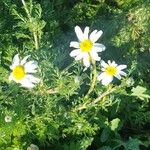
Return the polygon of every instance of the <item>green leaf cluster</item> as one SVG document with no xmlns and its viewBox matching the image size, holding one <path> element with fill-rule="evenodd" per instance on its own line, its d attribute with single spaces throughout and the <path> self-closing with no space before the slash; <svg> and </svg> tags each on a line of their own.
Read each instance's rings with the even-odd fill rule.
<svg viewBox="0 0 150 150">
<path fill-rule="evenodd" d="M 41 150 L 105 150 L 137 150 L 144 149 L 148 150 L 150 145 L 149 127 L 150 119 L 149 103 L 150 95 L 149 77 L 150 69 L 150 56 L 149 51 L 150 41 L 150 21 L 150 5 L 148 0 L 83 0 L 79 1 L 73 0 L 43 0 L 0 0 L 0 83 L 0 150 L 31 150 L 35 148 Z M 128 75 L 120 81 L 116 80 L 112 84 L 107 87 L 102 86 L 97 80 L 96 85 L 89 97 L 86 97 L 92 78 L 91 68 L 84 70 L 82 63 L 73 61 L 69 54 L 71 50 L 68 44 L 76 39 L 74 29 L 75 24 L 83 28 L 88 25 L 92 29 L 103 30 L 103 35 L 100 41 L 106 46 L 107 50 L 101 53 L 102 60 L 114 60 L 119 64 L 127 64 L 128 70 L 126 71 Z M 37 61 L 39 66 L 37 75 L 41 80 L 40 84 L 33 89 L 29 90 L 22 87 L 18 84 L 8 80 L 10 72 L 10 67 L 13 56 L 18 53 L 23 57 L 31 54 L 31 58 Z M 100 66 L 96 63 L 97 71 L 100 72 Z M 6 122 L 7 117 L 11 120 Z"/>
</svg>

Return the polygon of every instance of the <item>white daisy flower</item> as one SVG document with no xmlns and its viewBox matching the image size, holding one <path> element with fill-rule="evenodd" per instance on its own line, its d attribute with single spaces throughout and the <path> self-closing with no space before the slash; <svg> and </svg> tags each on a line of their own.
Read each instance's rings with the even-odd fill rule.
<svg viewBox="0 0 150 150">
<path fill-rule="evenodd" d="M 10 122 L 12 121 L 12 117 L 10 116 L 5 116 L 5 122 L 9 123 Z"/>
<path fill-rule="evenodd" d="M 91 59 L 96 61 L 100 61 L 101 58 L 98 56 L 98 52 L 101 52 L 105 50 L 105 46 L 103 44 L 97 43 L 96 42 L 101 36 L 103 32 L 100 30 L 101 31 L 94 30 L 89 36 L 89 27 L 85 27 L 84 32 L 82 32 L 81 28 L 78 26 L 75 27 L 75 32 L 78 38 L 79 42 L 74 41 L 70 42 L 70 47 L 76 48 L 70 53 L 71 58 L 72 57 L 75 57 L 75 60 L 83 60 L 83 63 L 85 67 L 89 67 L 90 65 L 90 61 Z"/>
<path fill-rule="evenodd" d="M 101 62 L 101 66 L 104 67 L 100 70 L 104 71 L 98 76 L 98 80 L 102 82 L 102 84 L 106 86 L 110 83 L 112 82 L 114 76 L 115 77 L 119 79 L 121 79 L 121 75 L 126 76 L 126 73 L 122 71 L 124 69 L 128 67 L 125 65 L 118 65 L 114 62 L 116 61 L 112 61 L 112 63 L 109 59 L 108 62 L 109 63 L 105 63 L 104 61 Z"/>
<path fill-rule="evenodd" d="M 19 54 L 16 54 L 13 59 L 12 64 L 10 67 L 10 68 L 12 71 L 9 77 L 9 80 L 13 80 L 17 83 L 19 83 L 24 87 L 29 88 L 33 88 L 37 82 L 38 84 L 40 80 L 40 79 L 37 78 L 32 75 L 31 73 L 35 73 L 37 72 L 37 68 L 38 66 L 36 61 L 28 61 L 27 63 L 27 60 L 30 56 L 29 55 L 25 57 L 21 60 L 19 58 Z"/>
</svg>

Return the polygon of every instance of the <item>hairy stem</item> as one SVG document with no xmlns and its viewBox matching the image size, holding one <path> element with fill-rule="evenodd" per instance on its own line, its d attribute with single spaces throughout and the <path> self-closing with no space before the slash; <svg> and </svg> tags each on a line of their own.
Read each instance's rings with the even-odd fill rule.
<svg viewBox="0 0 150 150">
<path fill-rule="evenodd" d="M 37 33 L 35 32 L 33 32 L 33 34 L 35 45 L 35 49 L 39 49 L 38 38 Z"/>
<path fill-rule="evenodd" d="M 33 31 L 32 35 L 33 33 L 33 35 L 35 47 L 35 49 L 38 49 L 39 48 L 38 37 L 38 36 L 36 31 Z M 24 0 L 21 0 L 25 10 L 30 22 L 32 22 L 32 18 L 28 9 Z"/>
<path fill-rule="evenodd" d="M 85 98 L 88 98 L 89 94 L 90 95 L 94 88 L 96 83 L 97 77 L 96 63 L 95 60 L 92 61 L 93 65 L 93 77 L 92 81 L 90 85 L 90 90 L 89 88 L 87 95 L 86 93 Z"/>
<path fill-rule="evenodd" d="M 105 92 L 98 96 L 96 99 L 91 102 L 90 103 L 86 102 L 82 105 L 75 110 L 81 110 L 85 109 L 89 107 L 91 107 L 98 103 L 100 101 L 101 101 L 102 98 L 110 94 L 116 90 L 115 86 L 114 88 L 109 89 Z"/>
<path fill-rule="evenodd" d="M 93 101 L 90 103 L 90 106 L 92 106 L 99 102 L 102 98 L 108 95 L 116 90 L 116 88 L 111 88 L 113 89 L 108 89 L 108 90 L 99 96 Z"/>
<path fill-rule="evenodd" d="M 25 10 L 27 14 L 30 21 L 31 21 L 31 16 L 28 9 L 27 8 L 26 4 L 24 0 L 21 0 Z"/>
</svg>

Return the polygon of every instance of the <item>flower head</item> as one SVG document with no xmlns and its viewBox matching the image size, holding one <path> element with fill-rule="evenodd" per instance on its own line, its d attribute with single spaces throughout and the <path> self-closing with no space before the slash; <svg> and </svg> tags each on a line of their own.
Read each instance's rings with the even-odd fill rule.
<svg viewBox="0 0 150 150">
<path fill-rule="evenodd" d="M 124 69 L 128 66 L 124 65 L 117 65 L 113 60 L 112 63 L 109 59 L 108 62 L 109 63 L 105 63 L 104 61 L 101 62 L 101 66 L 104 67 L 100 70 L 104 71 L 98 76 L 98 80 L 102 82 L 103 85 L 107 85 L 112 82 L 114 76 L 115 77 L 119 79 L 121 79 L 121 75 L 126 76 L 126 73 L 122 71 Z"/>
<path fill-rule="evenodd" d="M 35 73 L 37 72 L 37 68 L 38 66 L 36 61 L 29 61 L 27 62 L 28 57 L 29 59 L 29 55 L 25 57 L 21 60 L 19 58 L 19 54 L 16 54 L 13 59 L 12 64 L 10 67 L 10 68 L 12 71 L 9 77 L 9 80 L 13 80 L 17 83 L 19 83 L 24 87 L 29 88 L 33 88 L 37 82 L 38 84 L 40 80 L 32 75 L 31 74 L 31 73 Z"/>
<path fill-rule="evenodd" d="M 5 122 L 7 122 L 7 123 L 12 121 L 12 117 L 10 116 L 5 116 Z"/>
<path fill-rule="evenodd" d="M 89 67 L 90 66 L 90 62 L 91 60 L 100 61 L 101 58 L 98 56 L 98 52 L 101 52 L 105 50 L 105 46 L 103 44 L 97 43 L 96 42 L 101 36 L 103 32 L 100 30 L 101 31 L 94 30 L 89 36 L 89 27 L 85 27 L 84 32 L 82 32 L 81 28 L 78 26 L 75 27 L 75 32 L 77 36 L 79 41 L 78 42 L 74 41 L 70 42 L 70 47 L 76 48 L 70 53 L 71 58 L 72 57 L 75 57 L 75 60 L 83 60 L 83 63 L 85 67 Z"/>
</svg>

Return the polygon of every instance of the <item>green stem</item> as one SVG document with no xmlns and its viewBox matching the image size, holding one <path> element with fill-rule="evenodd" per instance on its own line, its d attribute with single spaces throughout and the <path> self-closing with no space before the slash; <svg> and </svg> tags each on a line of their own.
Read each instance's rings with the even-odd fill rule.
<svg viewBox="0 0 150 150">
<path fill-rule="evenodd" d="M 94 89 L 96 83 L 97 77 L 96 63 L 93 59 L 92 64 L 93 62 L 93 77 L 92 81 L 90 85 L 90 88 L 85 96 L 85 98 L 88 98 L 91 93 Z"/>
<path fill-rule="evenodd" d="M 24 8 L 30 20 L 31 17 L 26 5 L 25 1 L 23 0 L 21 0 L 23 5 L 24 5 Z"/>
<path fill-rule="evenodd" d="M 25 10 L 30 22 L 32 23 L 32 16 L 31 16 L 29 11 L 24 0 L 21 0 Z M 38 37 L 37 32 L 33 31 L 33 35 L 35 47 L 35 49 L 39 49 Z"/>
<path fill-rule="evenodd" d="M 93 106 L 97 103 L 104 97 L 108 95 L 116 90 L 115 86 L 114 88 L 109 89 L 98 97 L 93 101 L 90 103 L 90 106 Z"/>
<path fill-rule="evenodd" d="M 89 107 L 91 107 L 98 103 L 100 101 L 101 101 L 102 98 L 108 95 L 116 90 L 115 86 L 114 88 L 108 89 L 107 91 L 103 93 L 94 100 L 91 102 L 90 103 L 86 102 L 82 105 L 75 110 L 81 110 L 85 109 Z"/>
<path fill-rule="evenodd" d="M 33 34 L 35 45 L 35 49 L 39 49 L 38 38 L 37 34 L 35 33 L 37 32 L 33 32 Z"/>
</svg>

